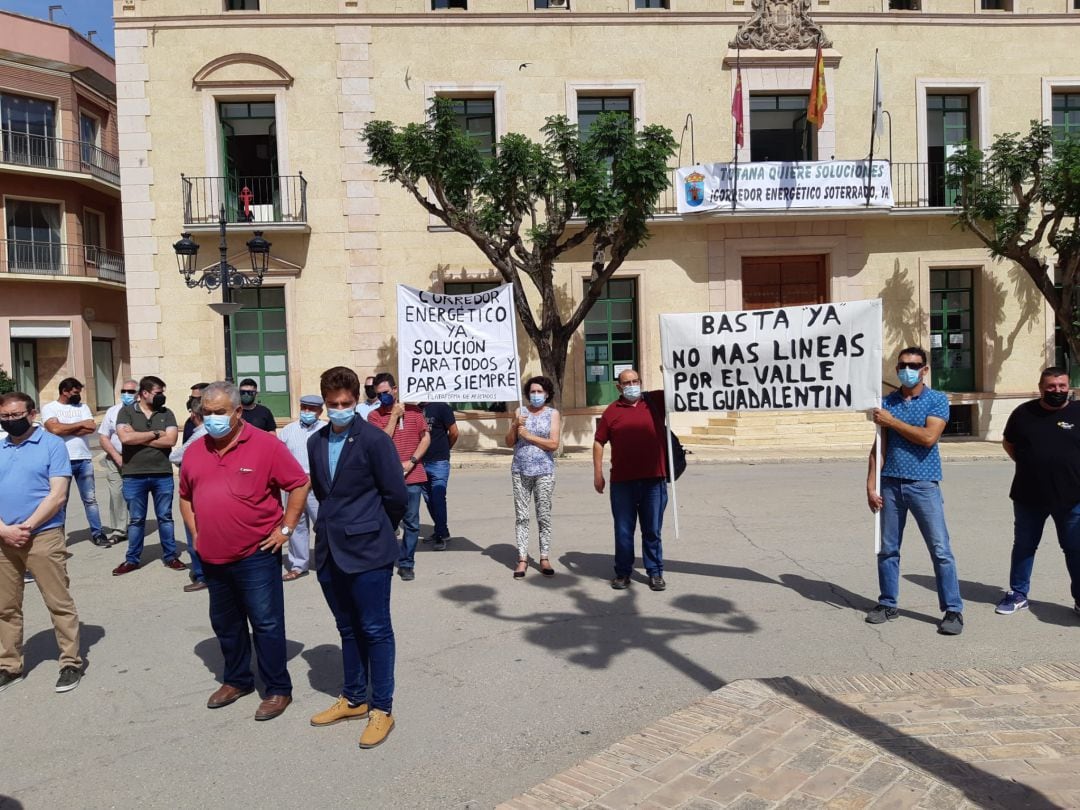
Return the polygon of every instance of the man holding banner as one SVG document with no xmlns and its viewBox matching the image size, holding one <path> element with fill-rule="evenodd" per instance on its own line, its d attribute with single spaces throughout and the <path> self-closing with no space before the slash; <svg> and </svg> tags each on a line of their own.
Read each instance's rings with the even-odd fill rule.
<svg viewBox="0 0 1080 810">
<path fill-rule="evenodd" d="M 945 394 L 931 389 L 924 381 L 929 371 L 925 349 L 910 346 L 899 353 L 896 370 L 902 388 L 886 396 L 880 408 L 873 409 L 873 421 L 881 427 L 882 456 L 881 491 L 876 488 L 877 447 L 871 449 L 867 485 L 868 504 L 872 512 L 881 511 L 881 546 L 878 556 L 878 574 L 880 589 L 878 604 L 867 613 L 866 622 L 880 624 L 897 619 L 901 544 L 908 512 L 912 513 L 924 538 L 933 563 L 940 608 L 945 614 L 938 626 L 941 635 L 959 635 L 963 629 L 963 608 L 955 562 L 945 521 L 940 484 L 942 469 L 938 444 L 949 417 L 949 403 Z"/>
<path fill-rule="evenodd" d="M 615 576 L 610 582 L 614 590 L 628 589 L 634 562 L 634 534 L 637 521 L 641 521 L 642 555 L 651 590 L 662 592 L 665 588 L 661 534 L 663 514 L 668 500 L 665 477 L 665 438 L 663 392 L 641 392 L 641 377 L 635 369 L 626 369 L 619 374 L 617 386 L 621 396 L 604 410 L 595 433 L 593 448 L 594 487 L 601 495 L 606 487 L 603 472 L 604 446 L 610 442 L 612 447 L 610 500 L 615 533 Z"/>
</svg>

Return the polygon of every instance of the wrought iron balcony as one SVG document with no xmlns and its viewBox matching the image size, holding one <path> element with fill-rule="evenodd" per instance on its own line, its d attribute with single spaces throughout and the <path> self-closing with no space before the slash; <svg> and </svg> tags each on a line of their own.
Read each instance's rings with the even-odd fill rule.
<svg viewBox="0 0 1080 810">
<path fill-rule="evenodd" d="M 0 131 L 0 162 L 18 166 L 65 171 L 86 174 L 115 186 L 120 186 L 119 162 L 117 157 L 88 142 L 64 140 L 47 136 L 26 134 L 4 129 Z"/>
<path fill-rule="evenodd" d="M 241 223 L 268 226 L 307 226 L 307 181 L 301 173 L 294 176 L 267 176 L 189 177 L 181 174 L 184 226 L 211 226 L 217 229 L 220 206 L 225 206 L 227 224 Z"/>
<path fill-rule="evenodd" d="M 104 249 L 95 245 L 19 240 L 0 240 L 0 273 L 41 275 L 61 277 L 86 277 L 124 284 L 125 280 L 124 258 L 121 253 Z"/>
</svg>

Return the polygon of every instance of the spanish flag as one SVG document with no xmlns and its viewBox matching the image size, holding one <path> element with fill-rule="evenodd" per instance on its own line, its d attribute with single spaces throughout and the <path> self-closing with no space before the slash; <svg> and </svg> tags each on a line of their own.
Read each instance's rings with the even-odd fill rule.
<svg viewBox="0 0 1080 810">
<path fill-rule="evenodd" d="M 807 121 L 813 123 L 819 130 L 823 123 L 825 114 L 828 104 L 825 76 L 824 60 L 820 44 L 817 49 L 814 69 L 807 110 Z"/>
</svg>

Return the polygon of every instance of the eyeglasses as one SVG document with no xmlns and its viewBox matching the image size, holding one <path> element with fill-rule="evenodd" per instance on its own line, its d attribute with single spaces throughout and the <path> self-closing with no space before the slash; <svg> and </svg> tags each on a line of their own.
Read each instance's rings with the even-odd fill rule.
<svg viewBox="0 0 1080 810">
<path fill-rule="evenodd" d="M 16 420 L 29 416 L 29 411 L 24 411 L 20 413 L 4 414 L 0 414 L 0 419 L 9 420 Z"/>
<path fill-rule="evenodd" d="M 925 367 L 925 363 L 921 362 L 898 362 L 897 367 L 896 365 L 897 370 L 905 369 L 916 370 L 920 370 Z"/>
</svg>

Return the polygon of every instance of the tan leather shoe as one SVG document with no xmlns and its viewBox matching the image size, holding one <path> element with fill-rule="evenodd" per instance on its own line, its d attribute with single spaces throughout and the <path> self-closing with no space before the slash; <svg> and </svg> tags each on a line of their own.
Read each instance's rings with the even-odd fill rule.
<svg viewBox="0 0 1080 810">
<path fill-rule="evenodd" d="M 310 725 L 318 727 L 331 725 L 339 722 L 356 719 L 368 718 L 369 710 L 367 703 L 363 703 L 355 707 L 351 707 L 346 697 L 340 696 L 332 707 L 317 714 L 311 718 Z"/>
<path fill-rule="evenodd" d="M 241 689 L 228 684 L 224 684 L 212 694 L 207 703 L 207 707 L 211 709 L 216 709 L 229 705 L 244 696 L 252 692 L 254 688 Z"/>
<path fill-rule="evenodd" d="M 390 714 L 378 709 L 371 709 L 369 716 L 369 721 L 359 740 L 359 747 L 363 749 L 373 748 L 381 744 L 394 728 L 395 720 Z"/>
<path fill-rule="evenodd" d="M 283 695 L 271 695 L 264 699 L 260 704 L 255 714 L 255 721 L 264 721 L 272 719 L 282 714 L 292 701 L 291 696 Z"/>
</svg>

